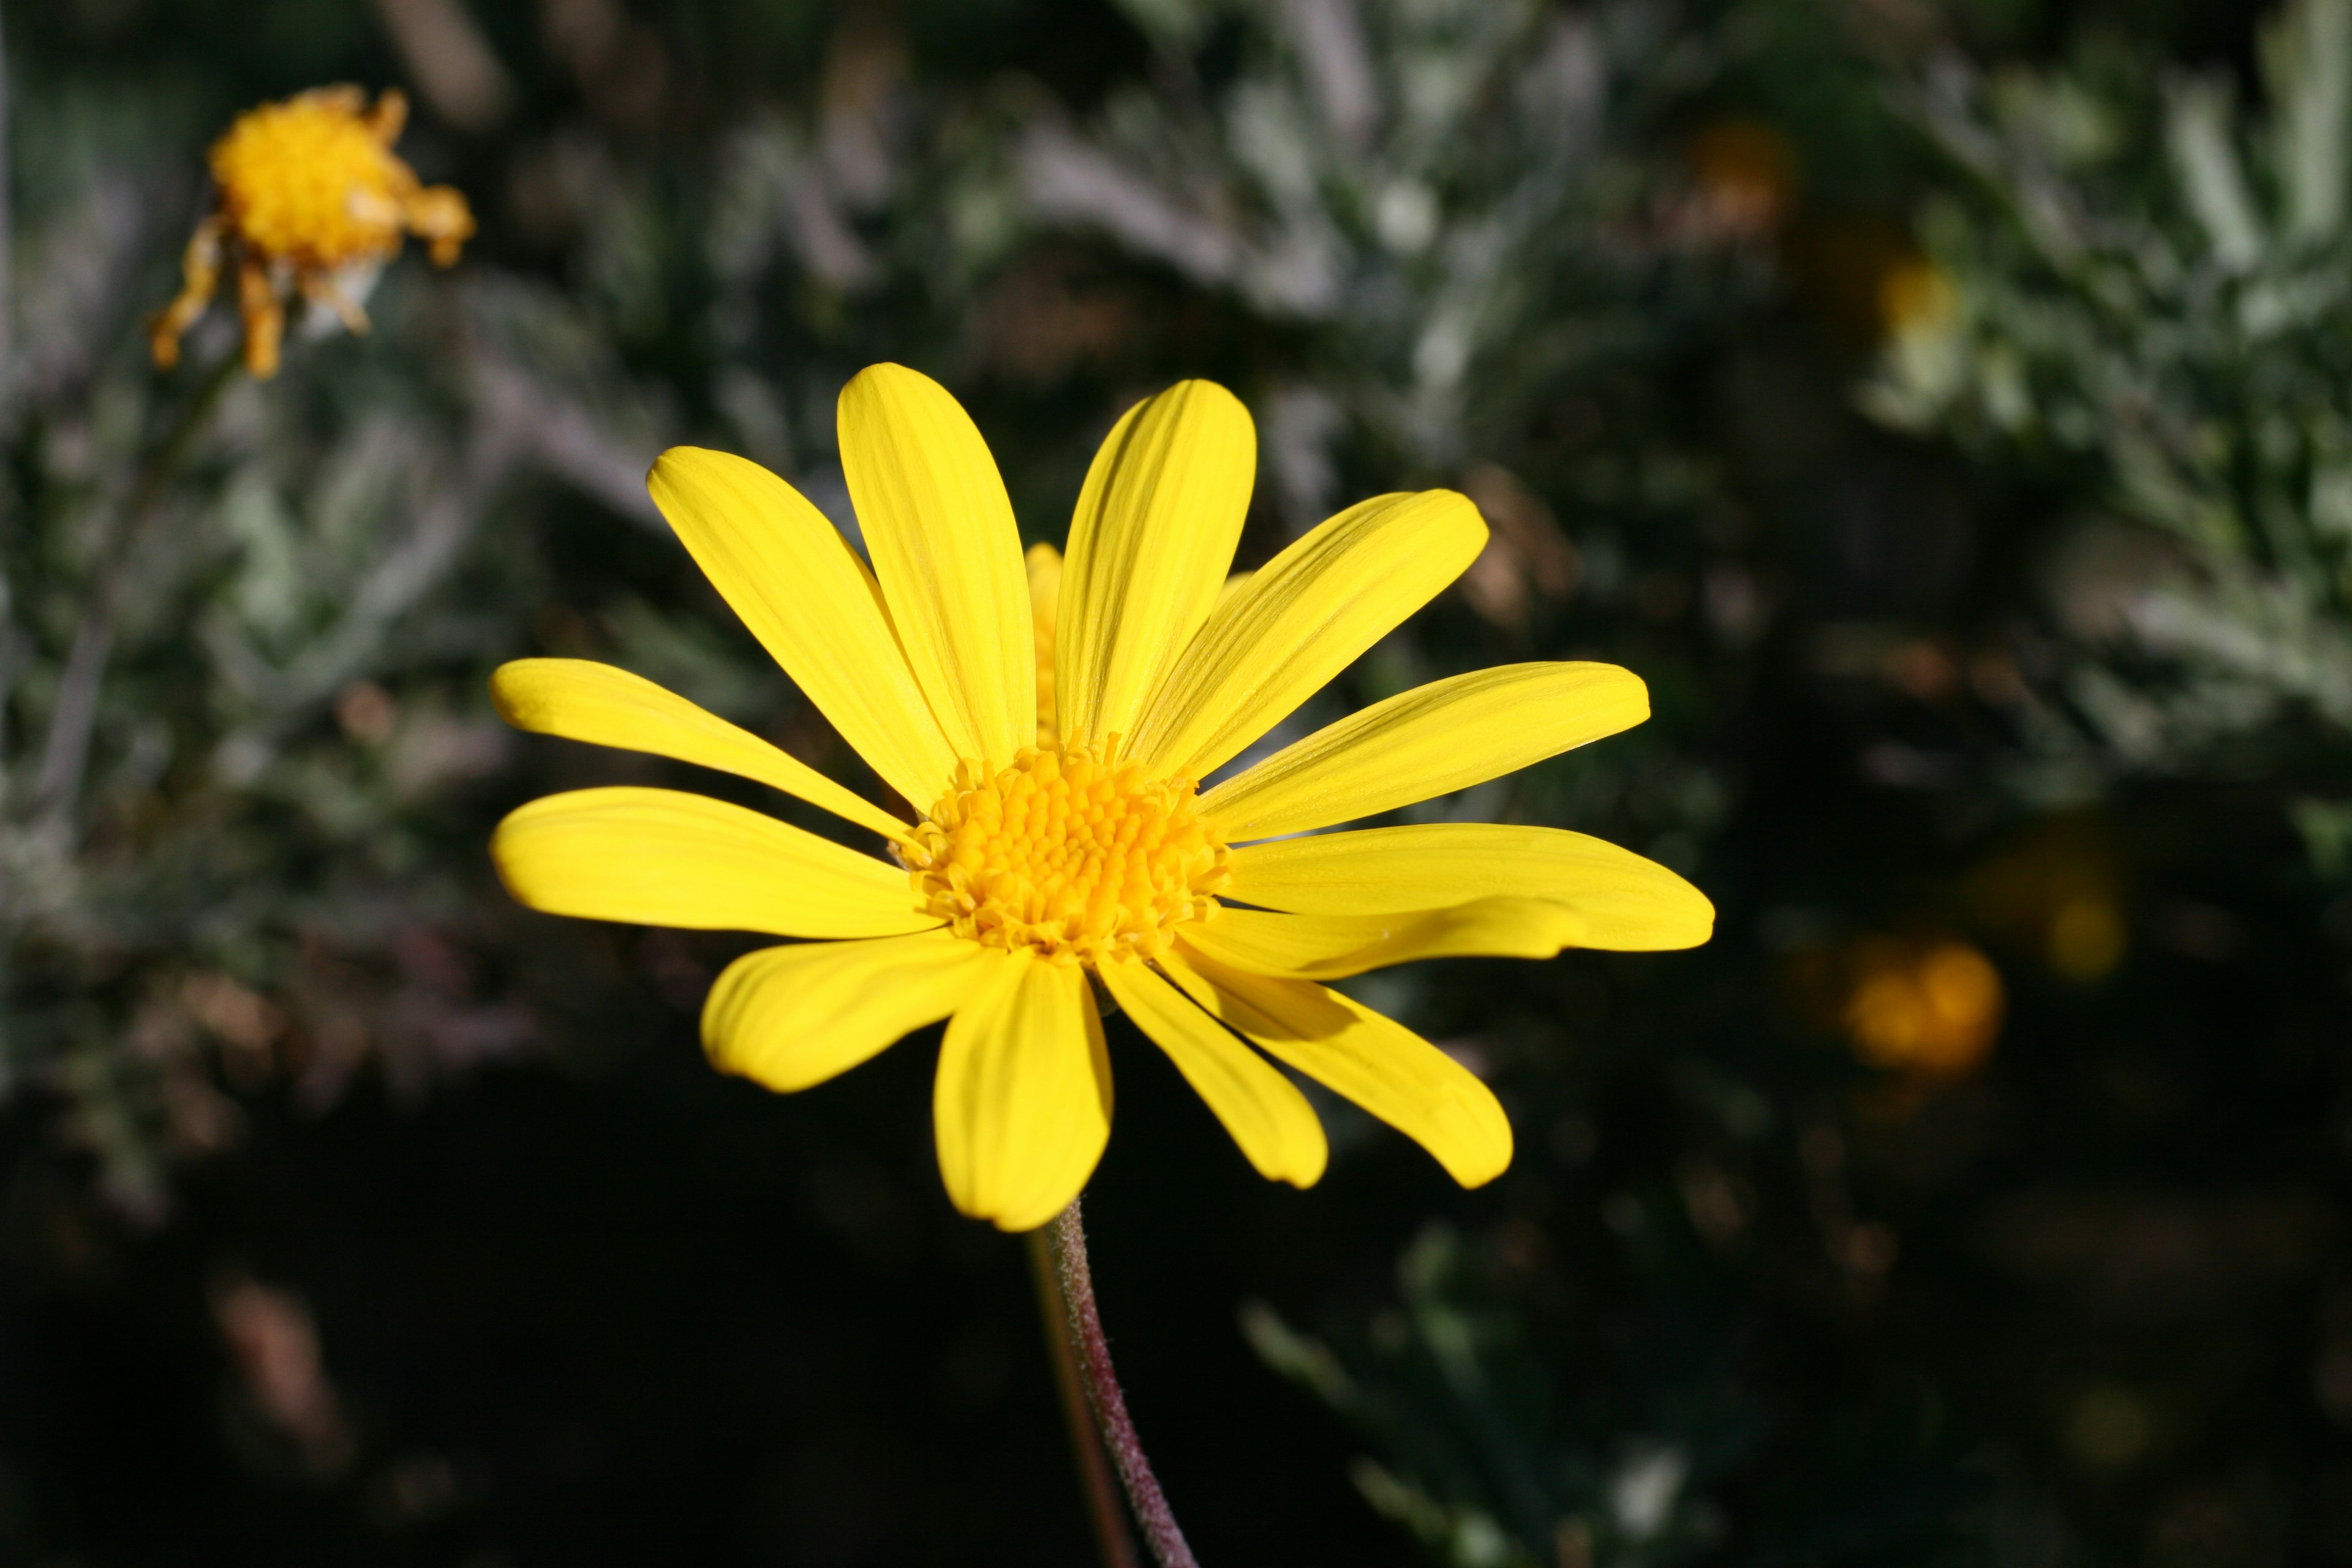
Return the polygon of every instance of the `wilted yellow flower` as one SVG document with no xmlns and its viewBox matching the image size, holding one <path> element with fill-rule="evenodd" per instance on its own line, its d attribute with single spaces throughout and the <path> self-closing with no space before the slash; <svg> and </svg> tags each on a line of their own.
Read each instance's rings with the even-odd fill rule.
<svg viewBox="0 0 2352 1568">
<path fill-rule="evenodd" d="M 1842 1016 L 1857 1055 L 1873 1065 L 1937 1077 L 1963 1077 L 1982 1064 L 1998 1035 L 2006 1002 L 1999 972 L 1975 947 L 1952 938 L 1921 944 L 1877 937 L 1858 943 L 1852 956 L 1853 977 Z"/>
<path fill-rule="evenodd" d="M 1045 1223 L 1080 1192 L 1108 1140 L 1112 1088 L 1096 985 L 1173 1060 L 1262 1174 L 1304 1186 L 1320 1177 L 1328 1151 L 1315 1110 L 1268 1055 L 1420 1141 L 1465 1185 L 1487 1182 L 1509 1163 L 1512 1131 L 1491 1092 L 1464 1067 L 1410 1031 L 1319 982 L 1448 953 L 1547 957 L 1568 946 L 1666 950 L 1706 940 L 1713 910 L 1681 877 L 1607 842 L 1552 828 L 1451 823 L 1316 832 L 1464 788 L 1637 723 L 1648 714 L 1643 682 L 1602 663 L 1529 663 L 1472 672 L 1411 690 L 1307 736 L 1203 793 L 1208 779 L 1462 573 L 1486 537 L 1475 506 L 1451 490 L 1381 496 L 1335 516 L 1237 584 L 1226 578 L 1257 467 L 1252 421 L 1225 390 L 1190 381 L 1137 405 L 1111 431 L 1082 487 L 1065 558 L 1023 549 L 1003 485 L 977 429 L 943 388 L 887 363 L 861 373 L 842 394 L 838 441 L 872 569 L 806 499 L 741 458 L 677 447 L 655 464 L 650 491 L 697 563 L 803 692 L 888 785 L 924 814 L 904 821 L 761 740 L 630 673 L 582 660 L 523 659 L 493 677 L 499 710 L 519 728 L 670 756 L 766 783 L 881 836 L 887 861 L 735 805 L 667 789 L 596 788 L 532 801 L 500 824 L 492 853 L 509 889 L 530 907 L 587 918 L 829 939 L 751 952 L 722 973 L 706 1003 L 702 1036 L 714 1062 L 782 1091 L 814 1086 L 945 1017 L 933 1115 L 946 1190 L 961 1211 L 1017 1231 Z"/>
<path fill-rule="evenodd" d="M 331 310 L 354 333 L 368 328 L 361 301 L 379 269 L 411 233 L 427 241 L 436 264 L 451 265 L 475 226 L 464 196 L 449 185 L 426 187 L 392 150 L 406 117 L 406 100 L 396 89 L 383 92 L 371 109 L 356 86 L 317 89 L 240 116 L 209 153 L 216 195 L 215 210 L 198 226 L 184 256 L 184 289 L 154 322 L 151 346 L 158 367 L 176 363 L 181 336 L 210 303 L 225 263 L 234 260 L 244 325 L 246 367 L 257 377 L 272 376 L 278 368 L 286 303 L 297 292 L 312 307 Z"/>
</svg>

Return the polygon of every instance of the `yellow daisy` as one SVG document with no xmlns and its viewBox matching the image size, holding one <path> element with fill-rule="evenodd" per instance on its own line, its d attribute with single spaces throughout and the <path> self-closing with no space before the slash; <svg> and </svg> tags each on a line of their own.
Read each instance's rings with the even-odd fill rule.
<svg viewBox="0 0 2352 1568">
<path fill-rule="evenodd" d="M 885 855 L 865 854 L 742 807 L 664 788 L 593 788 L 534 800 L 501 823 L 491 849 L 505 885 L 526 906 L 575 917 L 818 939 L 749 953 L 719 976 L 704 1007 L 702 1038 L 716 1065 L 785 1092 L 824 1082 L 923 1025 L 948 1020 L 935 1079 L 935 1141 L 948 1194 L 961 1211 L 1013 1231 L 1043 1225 L 1079 1194 L 1107 1142 L 1113 1097 L 1097 986 L 1168 1055 L 1263 1175 L 1306 1187 L 1321 1175 L 1328 1146 L 1310 1102 L 1267 1058 L 1317 1081 L 1420 1142 L 1464 1185 L 1485 1184 L 1509 1163 L 1512 1130 L 1489 1089 L 1441 1049 L 1321 982 L 1450 953 L 1547 957 L 1568 946 L 1656 951 L 1705 942 L 1713 910 L 1681 877 L 1608 842 L 1554 828 L 1456 823 L 1317 832 L 1470 786 L 1643 721 L 1646 689 L 1627 670 L 1599 663 L 1525 663 L 1456 676 L 1401 694 L 1308 735 L 1203 792 L 1206 780 L 1444 588 L 1480 552 L 1486 531 L 1472 503 L 1451 490 L 1384 495 L 1343 510 L 1229 589 L 1227 576 L 1256 471 L 1254 426 L 1237 400 L 1214 384 L 1187 381 L 1130 409 L 1106 439 L 1081 489 L 1064 560 L 1042 546 L 1024 559 L 1006 491 L 977 428 L 942 387 L 890 363 L 862 372 L 840 398 L 839 446 L 872 568 L 802 495 L 746 459 L 676 447 L 654 466 L 651 494 L 700 567 L 785 671 L 889 787 L 924 814 L 904 821 L 751 734 L 630 673 L 583 660 L 511 662 L 492 679 L 499 711 L 520 729 L 665 755 L 765 783 L 880 836 Z"/>
<path fill-rule="evenodd" d="M 451 265 L 475 227 L 464 196 L 449 186 L 426 187 L 392 149 L 406 120 L 406 100 L 399 91 L 384 91 L 370 108 L 358 87 L 341 86 L 313 89 L 240 115 L 208 153 L 217 205 L 194 231 L 183 259 L 183 291 L 153 321 L 150 348 L 159 368 L 176 363 L 181 337 L 210 304 L 226 258 L 236 263 L 247 371 L 265 379 L 278 370 L 286 302 L 297 292 L 312 306 L 330 310 L 353 333 L 368 329 L 361 301 L 381 267 L 412 233 L 425 240 L 436 265 Z"/>
</svg>

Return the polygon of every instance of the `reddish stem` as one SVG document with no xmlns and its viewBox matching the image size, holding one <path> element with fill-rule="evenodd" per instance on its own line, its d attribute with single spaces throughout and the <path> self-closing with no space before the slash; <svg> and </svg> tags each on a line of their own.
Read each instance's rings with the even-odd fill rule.
<svg viewBox="0 0 2352 1568">
<path fill-rule="evenodd" d="M 1139 1561 L 1121 1508 L 1118 1484 L 1111 1472 L 1090 1407 L 1070 1328 L 1068 1309 L 1062 1293 L 1047 1230 L 1042 1227 L 1025 1237 L 1055 1375 L 1091 1523 L 1105 1568 L 1139 1568 Z"/>
<path fill-rule="evenodd" d="M 1131 1508 L 1159 1568 L 1199 1568 L 1145 1456 L 1114 1371 L 1096 1300 L 1078 1204 L 1076 1200 L 1049 1226 L 1049 1238 L 1068 1320 L 1069 1335 L 1076 1348 L 1096 1424 L 1126 1491 Z"/>
</svg>

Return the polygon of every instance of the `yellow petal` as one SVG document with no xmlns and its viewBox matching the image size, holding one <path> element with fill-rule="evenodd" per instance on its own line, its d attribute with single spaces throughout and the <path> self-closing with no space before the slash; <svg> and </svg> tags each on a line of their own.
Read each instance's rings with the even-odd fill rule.
<svg viewBox="0 0 2352 1568">
<path fill-rule="evenodd" d="M 1435 490 L 1373 498 L 1329 520 L 1285 550 L 1216 609 L 1178 660 L 1149 703 L 1124 751 L 1164 776 L 1197 780 L 1256 739 L 1458 576 L 1482 549 L 1487 531 L 1475 506 L 1456 492 Z"/>
<path fill-rule="evenodd" d="M 1397 914 L 1303 914 L 1229 908 L 1219 910 L 1213 920 L 1186 925 L 1185 940 L 1193 950 L 1251 973 L 1318 980 L 1337 979 L 1402 963 L 1444 956 L 1496 956 L 1542 960 L 1580 942 L 1587 921 L 1569 906 L 1534 899 L 1494 897 L 1447 908 Z"/>
<path fill-rule="evenodd" d="M 599 662 L 564 658 L 530 658 L 508 662 L 493 673 L 489 686 L 498 712 L 511 725 L 528 731 L 661 755 L 760 781 L 894 839 L 907 836 L 907 825 L 767 742 L 636 675 Z"/>
<path fill-rule="evenodd" d="M 958 1210 L 1013 1232 L 1033 1229 L 1051 1219 L 1076 1198 L 1092 1173 L 1108 1137 L 1112 1083 L 1099 1019 L 1081 967 L 1046 962 L 1026 949 L 1013 952 L 956 1012 L 945 1031 L 935 1085 L 935 1135 L 944 1184 Z"/>
<path fill-rule="evenodd" d="M 1123 416 L 1102 445 L 1087 476 L 1070 528 L 1056 658 L 1058 703 L 1064 734 L 1075 742 L 1099 743 L 1132 733 L 1144 704 L 1172 661 L 1211 614 L 1241 534 L 1255 475 L 1255 437 L 1250 416 L 1235 397 L 1213 383 L 1188 380 L 1140 404 Z"/>
<path fill-rule="evenodd" d="M 1231 842 L 1299 832 L 1359 818 L 1459 790 L 1637 724 L 1649 715 L 1646 689 L 1640 679 L 1616 666 L 1596 663 L 1528 663 L 1477 670 L 1402 692 L 1309 735 L 1210 791 L 1201 807 Z"/>
<path fill-rule="evenodd" d="M 1065 558 L 1053 544 L 1042 542 L 1031 546 L 1024 556 L 1032 611 L 1037 667 L 1036 688 L 1036 729 L 1039 746 L 1055 744 L 1058 738 L 1057 710 L 1055 694 L 1055 650 Z"/>
<path fill-rule="evenodd" d="M 502 880 L 516 900 L 543 912 L 602 920 L 694 929 L 750 931 L 813 938 L 874 937 L 929 930 L 942 922 L 919 910 L 905 873 L 881 861 L 745 808 L 685 792 L 610 786 L 554 795 L 530 803 L 506 816 L 492 837 L 491 855 Z"/>
<path fill-rule="evenodd" d="M 730 964 L 711 988 L 703 1008 L 700 1035 L 712 1065 L 783 1093 L 803 1089 L 865 1062 L 910 1031 L 948 1016 L 981 986 L 1007 956 L 942 931 L 866 941 L 814 942 L 769 948 L 744 955 Z"/>
<path fill-rule="evenodd" d="M 1489 898 L 1534 898 L 1571 909 L 1586 922 L 1574 945 L 1620 951 L 1654 951 L 1698 946 L 1711 935 L 1714 910 L 1706 897 L 1682 878 L 1652 861 L 1601 839 L 1558 829 L 1492 824 L 1443 824 L 1386 827 L 1250 845 L 1231 852 L 1228 898 L 1269 909 L 1312 914 L 1387 914 L 1436 909 Z"/>
<path fill-rule="evenodd" d="M 937 799 L 954 775 L 957 755 L 943 737 L 885 618 L 877 590 L 863 562 L 816 509 L 778 477 L 740 457 L 696 448 L 674 447 L 657 460 L 647 481 L 651 496 L 703 572 L 759 640 L 829 721 L 889 785 L 920 810 Z"/>
<path fill-rule="evenodd" d="M 874 568 L 909 667 L 956 753 L 999 771 L 1034 742 L 1035 683 L 1034 635 L 1021 544 L 1008 497 L 988 448 L 964 410 L 934 381 L 903 366 L 885 363 L 865 369 L 843 390 L 838 406 L 839 442 L 845 476 Z"/>
<path fill-rule="evenodd" d="M 1318 1081 L 1420 1143 L 1464 1186 L 1482 1185 L 1508 1167 L 1514 1142 L 1507 1119 L 1490 1090 L 1469 1071 L 1408 1029 L 1342 994 L 1310 982 L 1249 974 L 1189 949 L 1160 960 L 1164 970 L 1202 1006 L 1273 1056 Z"/>
<path fill-rule="evenodd" d="M 1318 1180 L 1328 1163 L 1328 1146 L 1317 1115 L 1302 1093 L 1276 1069 L 1142 963 L 1122 962 L 1103 964 L 1097 972 L 1105 987 L 1139 1027 L 1160 1047 L 1228 1131 L 1247 1159 L 1262 1176 L 1304 1188 Z"/>
</svg>

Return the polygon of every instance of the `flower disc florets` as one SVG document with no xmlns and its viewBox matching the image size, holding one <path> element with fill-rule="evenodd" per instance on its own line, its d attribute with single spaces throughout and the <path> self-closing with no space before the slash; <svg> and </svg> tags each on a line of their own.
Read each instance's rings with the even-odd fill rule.
<svg viewBox="0 0 2352 1568">
<path fill-rule="evenodd" d="M 970 763 L 902 850 L 919 896 L 961 936 L 992 946 L 1034 948 L 1048 958 L 1090 963 L 1163 953 L 1177 925 L 1207 914 L 1229 878 L 1223 840 L 1196 811 L 1194 783 L 1151 780 L 1136 763 L 1107 763 L 1087 747 L 1023 751 L 1012 766 L 984 780 Z"/>
</svg>

